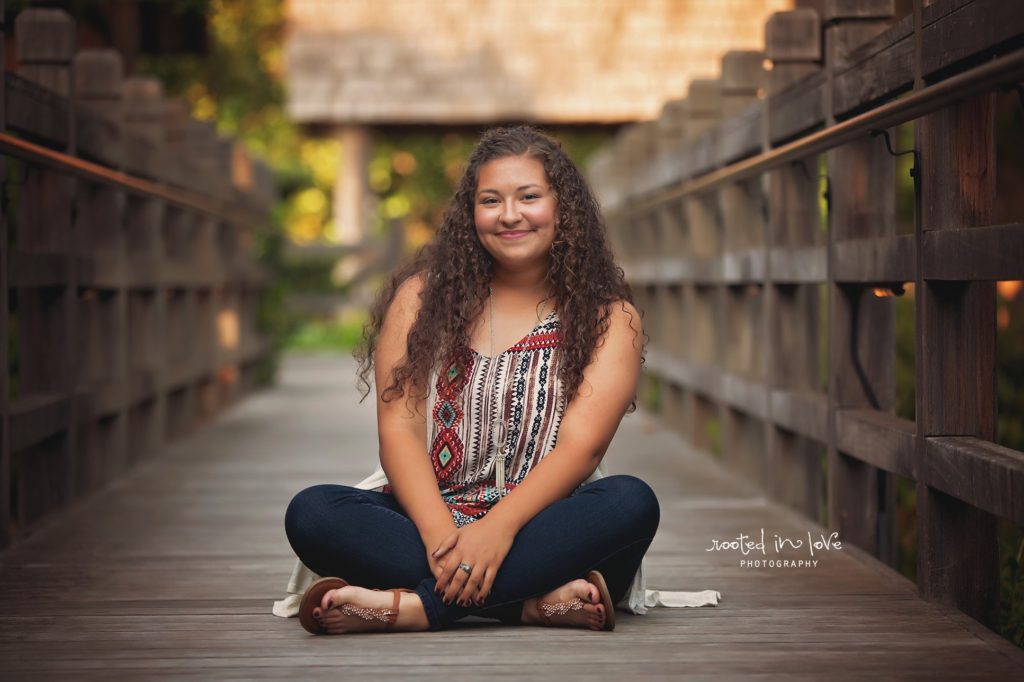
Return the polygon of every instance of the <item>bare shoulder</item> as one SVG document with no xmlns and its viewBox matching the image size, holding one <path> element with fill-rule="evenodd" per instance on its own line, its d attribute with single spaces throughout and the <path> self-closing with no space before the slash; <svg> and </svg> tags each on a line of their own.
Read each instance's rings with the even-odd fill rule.
<svg viewBox="0 0 1024 682">
<path fill-rule="evenodd" d="M 643 347 L 643 330 L 641 314 L 631 302 L 623 299 L 610 303 L 607 308 L 609 325 L 607 335 L 610 339 L 635 340 L 634 346 Z"/>
<path fill-rule="evenodd" d="M 388 310 L 388 314 L 410 321 L 414 319 L 421 305 L 421 300 L 420 296 L 425 286 L 426 273 L 421 272 L 409 277 L 398 286 Z"/>
</svg>

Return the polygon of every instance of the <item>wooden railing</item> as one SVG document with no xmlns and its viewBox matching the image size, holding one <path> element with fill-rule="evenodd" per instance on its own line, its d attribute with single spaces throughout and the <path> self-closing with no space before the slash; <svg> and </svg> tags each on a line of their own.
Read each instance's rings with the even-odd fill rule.
<svg viewBox="0 0 1024 682">
<path fill-rule="evenodd" d="M 19 539 L 47 514 L 106 483 L 166 441 L 184 433 L 253 385 L 258 364 L 268 356 L 269 344 L 257 329 L 258 302 L 268 277 L 253 257 L 253 233 L 267 222 L 274 189 L 267 167 L 249 159 L 240 145 L 215 134 L 211 124 L 190 119 L 185 103 L 163 99 L 158 80 L 123 77 L 121 56 L 111 50 L 75 50 L 75 26 L 69 15 L 57 10 L 27 10 L 18 15 L 15 26 L 17 73 L 7 71 L 0 92 L 0 246 L 0 362 L 6 369 L 0 380 L 0 549 Z"/>
<path fill-rule="evenodd" d="M 927 598 L 954 605 L 985 624 L 995 625 L 999 607 L 998 518 L 1024 526 L 1024 454 L 996 444 L 996 280 L 1024 280 L 1024 225 L 993 224 L 997 159 L 994 126 L 997 93 L 1024 78 L 1024 13 L 1018 4 L 992 0 L 941 0 L 915 4 L 914 13 L 894 22 L 892 1 L 826 2 L 825 17 L 807 8 L 776 14 L 766 24 L 766 52 L 733 52 L 723 57 L 721 79 L 694 82 L 686 99 L 667 103 L 659 120 L 632 125 L 594 159 L 589 171 L 605 209 L 613 244 L 640 301 L 651 337 L 645 391 L 658 387 L 660 413 L 667 423 L 784 502 L 839 532 L 840 538 L 894 563 L 894 475 L 915 481 L 919 588 Z M 913 288 L 915 318 L 915 420 L 895 416 L 895 296 Z M 895 173 L 913 171 L 913 218 L 900 230 Z M 913 126 L 913 138 L 897 142 L 900 127 Z"/>
</svg>

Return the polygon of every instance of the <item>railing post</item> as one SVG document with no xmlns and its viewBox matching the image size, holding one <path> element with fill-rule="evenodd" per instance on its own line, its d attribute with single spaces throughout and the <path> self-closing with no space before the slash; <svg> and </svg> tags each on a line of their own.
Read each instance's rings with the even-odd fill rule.
<svg viewBox="0 0 1024 682">
<path fill-rule="evenodd" d="M 166 406 L 164 346 L 166 336 L 163 244 L 161 232 L 168 210 L 164 201 L 148 197 L 128 196 L 124 218 L 126 234 L 126 269 L 133 286 L 128 295 L 128 342 L 127 354 L 130 400 L 128 427 L 128 450 L 130 459 L 136 461 L 163 443 Z M 168 169 L 178 159 L 178 155 L 166 153 L 162 90 L 158 83 L 132 78 L 122 84 L 126 120 L 124 132 L 125 162 L 133 174 L 153 177 L 171 185 L 172 175 Z"/>
<path fill-rule="evenodd" d="M 917 434 L 915 460 L 917 479 L 918 583 L 924 597 L 953 605 L 992 628 L 998 623 L 999 575 L 996 517 L 930 487 L 930 463 L 925 453 L 926 439 L 932 436 L 973 436 L 994 442 L 996 434 L 996 366 L 995 283 L 990 281 L 947 282 L 923 280 L 923 235 L 931 231 L 964 229 L 991 224 L 996 181 L 995 173 L 994 92 L 965 101 L 920 119 L 915 140 L 921 161 L 921 207 L 918 231 L 917 392 L 916 396 Z"/>
<path fill-rule="evenodd" d="M 12 525 L 11 514 L 11 467 L 12 461 L 10 449 L 10 368 L 9 347 L 10 341 L 8 272 L 8 232 L 6 210 L 7 176 L 7 158 L 0 156 L 0 207 L 0 253 L 0 367 L 3 371 L 0 377 L 0 551 L 11 544 Z M 0 0 L 0 74 L 6 74 L 6 32 L 4 1 Z M 0 78 L 0 133 L 6 132 L 6 78 Z"/>
<path fill-rule="evenodd" d="M 77 184 L 75 236 L 80 293 L 78 300 L 79 353 L 81 368 L 77 383 L 82 406 L 79 426 L 77 488 L 83 492 L 95 489 L 127 468 L 127 411 L 128 403 L 127 360 L 127 283 L 125 279 L 125 259 L 124 192 L 102 183 L 79 180 Z M 115 168 L 122 168 L 124 114 L 121 89 L 123 66 L 120 56 L 114 50 L 85 50 L 75 54 L 73 88 L 76 153 Z"/>
<path fill-rule="evenodd" d="M 75 394 L 78 365 L 76 240 L 72 222 L 75 198 L 75 180 L 62 173 L 21 164 L 26 179 L 21 187 L 15 242 L 19 252 L 56 266 L 48 281 L 16 286 L 19 358 L 18 397 L 33 396 L 61 406 L 48 414 L 55 435 L 17 451 L 19 508 L 16 513 L 18 524 L 23 527 L 74 498 L 77 475 L 79 404 Z M 40 100 L 50 97 L 62 100 L 64 116 L 49 116 L 52 124 L 42 131 L 43 143 L 69 154 L 74 150 L 73 110 L 67 103 L 71 80 L 70 64 L 75 50 L 75 25 L 69 14 L 61 10 L 29 9 L 20 13 L 15 20 L 15 49 L 19 64 L 18 75 L 45 88 L 39 95 Z M 52 114 L 52 102 L 34 101 L 19 113 L 25 119 Z"/>
<path fill-rule="evenodd" d="M 881 139 L 864 138 L 831 151 L 826 155 L 831 201 L 829 232 L 829 425 L 831 434 L 829 452 L 829 525 L 844 539 L 890 563 L 895 563 L 895 537 L 892 531 L 895 491 L 893 478 L 883 471 L 839 451 L 835 444 L 837 411 L 847 408 L 865 408 L 891 413 L 895 410 L 895 310 L 892 299 L 875 297 L 870 284 L 840 285 L 835 281 L 836 245 L 844 241 L 895 236 L 895 195 L 894 162 Z M 856 11 L 830 5 L 826 70 L 830 79 L 847 67 L 846 54 L 865 31 Z M 835 123 L 831 101 L 824 103 L 828 125 Z M 867 31 L 878 31 L 871 21 Z"/>
<path fill-rule="evenodd" d="M 814 401 L 822 392 L 819 344 L 821 329 L 820 285 L 805 273 L 799 278 L 792 264 L 797 253 L 814 258 L 825 242 L 819 205 L 818 156 L 814 156 L 767 172 L 768 207 L 765 315 L 767 322 L 767 352 L 769 359 L 766 380 L 769 392 L 769 412 L 773 423 L 767 429 L 768 488 L 774 498 L 824 524 L 825 503 L 823 462 L 825 447 L 820 441 L 776 426 L 779 410 L 795 411 L 804 399 Z M 819 71 L 821 49 L 817 14 L 810 10 L 774 14 L 765 26 L 765 50 L 772 66 L 766 77 L 765 119 L 762 123 L 762 150 L 770 150 L 775 110 L 772 99 L 801 79 Z M 789 398 L 776 406 L 775 394 Z"/>
</svg>

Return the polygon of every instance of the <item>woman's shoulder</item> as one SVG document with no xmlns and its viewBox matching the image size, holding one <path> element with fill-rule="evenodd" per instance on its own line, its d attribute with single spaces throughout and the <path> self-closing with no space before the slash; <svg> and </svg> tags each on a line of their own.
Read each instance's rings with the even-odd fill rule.
<svg viewBox="0 0 1024 682">
<path fill-rule="evenodd" d="M 421 295 L 425 287 L 426 277 L 426 273 L 421 271 L 410 276 L 396 286 L 395 293 L 391 302 L 390 306 L 402 311 L 415 313 L 419 309 L 421 302 Z"/>
<path fill-rule="evenodd" d="M 605 308 L 608 314 L 609 328 L 609 332 L 618 333 L 631 329 L 635 332 L 642 332 L 642 326 L 641 313 L 632 302 L 625 299 L 620 299 L 607 304 Z"/>
</svg>

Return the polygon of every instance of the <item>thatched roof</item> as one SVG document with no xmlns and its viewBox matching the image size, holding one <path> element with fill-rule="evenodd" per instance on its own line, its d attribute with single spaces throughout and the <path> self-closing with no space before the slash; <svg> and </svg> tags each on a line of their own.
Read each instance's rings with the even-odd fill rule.
<svg viewBox="0 0 1024 682">
<path fill-rule="evenodd" d="M 523 119 L 551 123 L 616 122 L 656 117 L 664 100 L 684 96 L 691 78 L 717 76 L 721 55 L 733 49 L 763 49 L 764 22 L 772 12 L 791 8 L 793 0 L 289 0 L 290 36 L 287 45 L 288 110 L 298 121 L 310 123 L 465 123 Z"/>
</svg>

